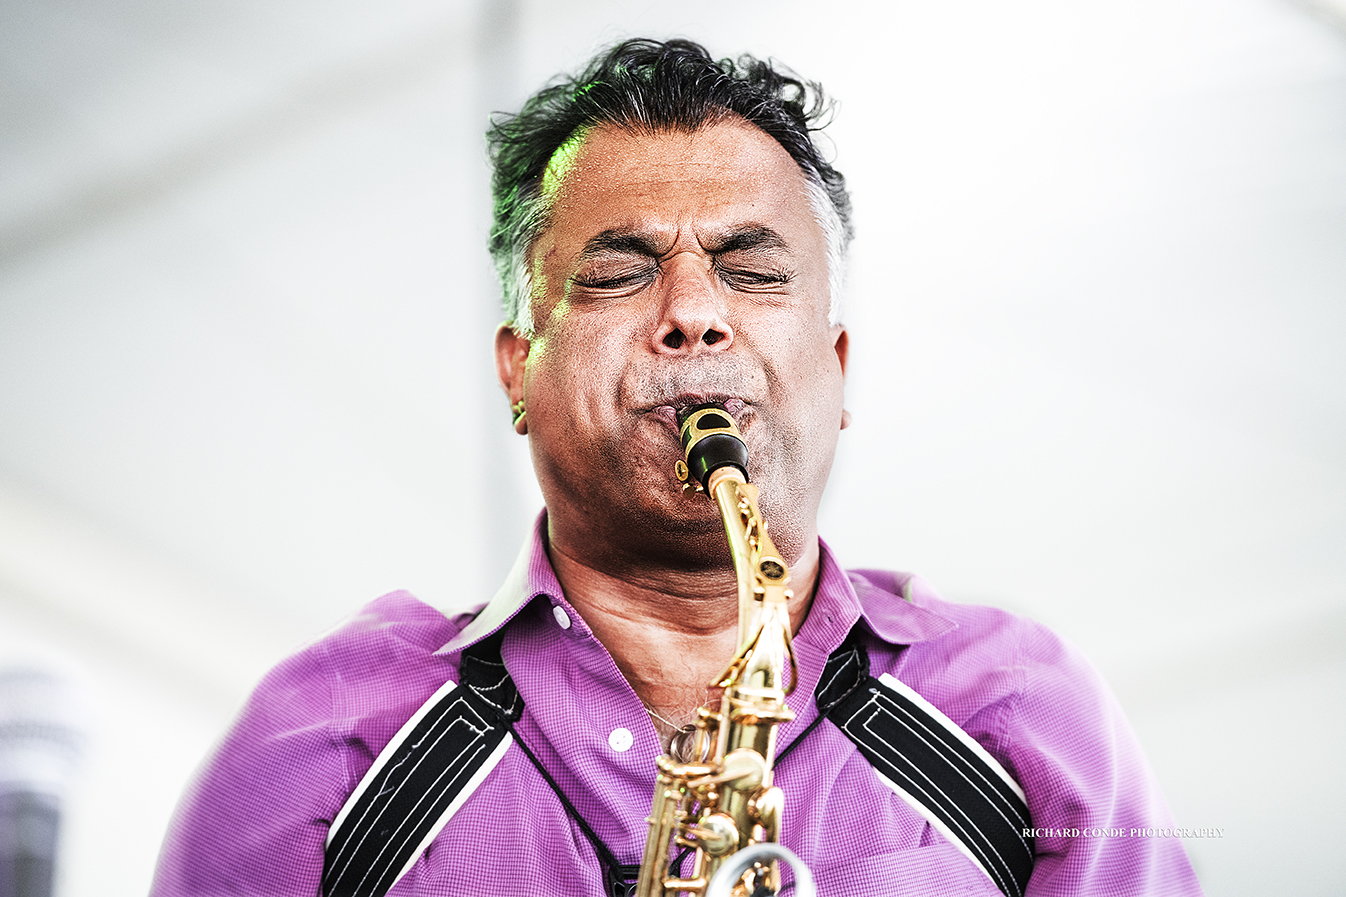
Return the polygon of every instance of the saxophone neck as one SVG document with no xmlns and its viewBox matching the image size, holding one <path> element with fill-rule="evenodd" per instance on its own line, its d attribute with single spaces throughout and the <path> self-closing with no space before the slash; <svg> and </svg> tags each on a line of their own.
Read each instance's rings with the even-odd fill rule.
<svg viewBox="0 0 1346 897">
<path fill-rule="evenodd" d="M 738 644 L 735 656 L 718 680 L 721 687 L 735 680 L 759 688 L 781 689 L 787 695 L 793 690 L 796 675 L 789 602 L 792 596 L 788 567 L 775 548 L 757 505 L 758 487 L 746 482 L 735 468 L 725 467 L 711 474 L 708 485 L 722 515 L 736 573 L 739 615 Z"/>
<path fill-rule="evenodd" d="M 776 549 L 758 505 L 758 488 L 747 480 L 747 448 L 731 416 L 720 406 L 707 405 L 688 410 L 681 422 L 681 437 L 687 461 L 679 467 L 679 477 L 714 499 L 722 519 L 735 572 L 738 603 L 738 630 L 735 656 L 717 682 L 752 681 L 755 686 L 792 690 L 796 678 L 789 604 L 791 597 L 789 567 Z"/>
</svg>

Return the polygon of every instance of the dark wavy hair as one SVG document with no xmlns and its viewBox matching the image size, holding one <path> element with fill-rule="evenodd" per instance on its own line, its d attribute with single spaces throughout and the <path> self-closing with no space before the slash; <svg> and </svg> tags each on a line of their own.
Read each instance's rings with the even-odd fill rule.
<svg viewBox="0 0 1346 897">
<path fill-rule="evenodd" d="M 773 137 L 792 157 L 805 176 L 814 210 L 827 239 L 833 323 L 839 319 L 840 290 L 845 251 L 852 235 L 850 203 L 843 176 L 826 161 L 812 136 L 823 127 L 831 106 L 819 85 L 751 56 L 715 61 L 701 45 L 685 40 L 630 39 L 596 56 L 577 77 L 560 76 L 529 99 L 517 115 L 496 117 L 487 133 L 493 176 L 494 216 L 488 244 L 502 283 L 505 319 L 521 332 L 531 333 L 530 279 L 525 258 L 532 245 L 548 224 L 550 209 L 541 189 L 542 176 L 556 151 L 580 130 L 603 124 L 644 132 L 694 131 L 738 115 Z"/>
</svg>

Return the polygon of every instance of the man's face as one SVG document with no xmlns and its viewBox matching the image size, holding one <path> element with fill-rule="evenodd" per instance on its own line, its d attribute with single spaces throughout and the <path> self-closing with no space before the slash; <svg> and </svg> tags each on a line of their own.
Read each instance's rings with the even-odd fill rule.
<svg viewBox="0 0 1346 897">
<path fill-rule="evenodd" d="M 842 327 L 830 325 L 826 246 L 799 167 L 770 136 L 739 118 L 692 133 L 638 134 L 601 126 L 561 148 L 551 162 L 542 188 L 552 194 L 552 221 L 531 252 L 533 336 L 527 340 L 503 331 L 496 345 L 501 373 L 512 402 L 524 397 L 533 459 L 552 520 L 553 538 L 588 539 L 603 552 L 646 554 L 724 553 L 717 513 L 705 497 L 684 497 L 673 471 L 681 455 L 675 410 L 698 402 L 719 401 L 734 415 L 749 447 L 749 477 L 762 488 L 761 503 L 781 552 L 792 560 L 815 533 L 816 514 L 842 420 L 842 388 L 846 341 Z"/>
</svg>

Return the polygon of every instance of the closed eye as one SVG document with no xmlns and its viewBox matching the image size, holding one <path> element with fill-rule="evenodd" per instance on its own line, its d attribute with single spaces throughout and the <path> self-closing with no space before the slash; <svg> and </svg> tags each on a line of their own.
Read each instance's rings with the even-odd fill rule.
<svg viewBox="0 0 1346 897">
<path fill-rule="evenodd" d="M 786 286 L 794 280 L 794 273 L 774 266 L 765 266 L 760 264 L 749 266 L 727 262 L 717 257 L 714 264 L 715 270 L 722 281 L 736 289 L 746 291 L 775 289 Z"/>
<path fill-rule="evenodd" d="M 633 288 L 642 288 L 652 282 L 658 274 L 658 266 L 653 260 L 644 258 L 617 261 L 605 260 L 591 263 L 573 277 L 572 282 L 581 289 L 597 291 L 617 291 Z"/>
</svg>

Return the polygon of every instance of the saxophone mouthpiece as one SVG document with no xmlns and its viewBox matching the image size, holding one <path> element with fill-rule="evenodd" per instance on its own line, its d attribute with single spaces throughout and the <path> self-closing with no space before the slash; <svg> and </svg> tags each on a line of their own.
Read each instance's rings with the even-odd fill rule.
<svg viewBox="0 0 1346 897">
<path fill-rule="evenodd" d="M 691 406 L 679 411 L 680 435 L 686 461 L 678 464 L 678 477 L 685 482 L 696 481 L 706 490 L 711 472 L 726 466 L 735 466 L 747 480 L 747 447 L 732 417 L 721 405 L 712 403 Z"/>
</svg>

